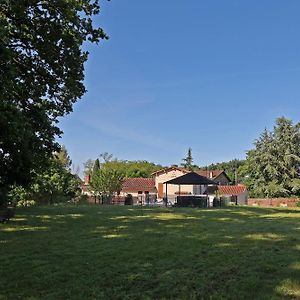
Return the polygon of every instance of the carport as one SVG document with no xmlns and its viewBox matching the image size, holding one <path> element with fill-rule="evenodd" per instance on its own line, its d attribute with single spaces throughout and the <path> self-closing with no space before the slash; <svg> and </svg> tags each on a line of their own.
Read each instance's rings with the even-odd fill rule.
<svg viewBox="0 0 300 300">
<path fill-rule="evenodd" d="M 189 196 L 181 196 L 180 193 L 181 189 L 181 185 L 187 185 L 200 186 L 200 195 L 202 192 L 202 186 L 214 185 L 218 185 L 213 181 L 204 176 L 199 175 L 195 172 L 191 172 L 176 178 L 164 182 L 166 188 L 165 191 L 166 196 L 165 200 L 166 206 L 168 202 L 168 185 L 172 184 L 173 185 L 178 185 L 179 187 L 179 196 L 177 196 L 177 204 L 179 200 L 183 201 L 183 197 L 186 201 L 188 198 L 186 197 L 189 197 L 189 202 L 191 203 L 192 207 L 200 198 L 201 197 L 193 195 Z"/>
</svg>

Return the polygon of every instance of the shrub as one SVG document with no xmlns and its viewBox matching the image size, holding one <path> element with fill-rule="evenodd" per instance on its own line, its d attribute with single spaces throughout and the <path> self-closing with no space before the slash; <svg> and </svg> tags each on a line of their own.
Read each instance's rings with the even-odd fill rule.
<svg viewBox="0 0 300 300">
<path fill-rule="evenodd" d="M 83 195 L 83 194 L 75 198 L 75 203 L 78 204 L 88 204 L 88 197 L 87 195 Z"/>
<path fill-rule="evenodd" d="M 300 202 L 299 200 L 296 204 L 297 207 L 300 207 Z"/>
<path fill-rule="evenodd" d="M 21 200 L 17 202 L 17 207 L 29 207 L 37 205 L 35 204 L 37 203 L 33 200 Z"/>
<path fill-rule="evenodd" d="M 8 195 L 8 199 L 10 203 L 11 202 L 15 204 L 17 204 L 21 201 L 24 201 L 24 199 L 29 198 L 28 192 L 22 187 L 20 186 L 13 186 L 10 191 Z"/>
</svg>

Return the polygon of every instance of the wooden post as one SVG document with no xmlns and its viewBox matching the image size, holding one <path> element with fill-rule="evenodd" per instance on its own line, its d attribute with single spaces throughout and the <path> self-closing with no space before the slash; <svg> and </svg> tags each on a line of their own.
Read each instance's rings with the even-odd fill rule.
<svg viewBox="0 0 300 300">
<path fill-rule="evenodd" d="M 167 207 L 168 201 L 168 189 L 167 188 L 168 184 L 166 182 L 166 191 L 165 204 L 166 208 Z"/>
</svg>

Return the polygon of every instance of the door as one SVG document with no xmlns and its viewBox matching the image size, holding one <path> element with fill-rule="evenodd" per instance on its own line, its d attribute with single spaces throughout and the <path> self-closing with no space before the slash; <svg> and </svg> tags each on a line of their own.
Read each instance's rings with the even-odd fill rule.
<svg viewBox="0 0 300 300">
<path fill-rule="evenodd" d="M 158 183 L 158 198 L 163 198 L 163 183 Z"/>
</svg>

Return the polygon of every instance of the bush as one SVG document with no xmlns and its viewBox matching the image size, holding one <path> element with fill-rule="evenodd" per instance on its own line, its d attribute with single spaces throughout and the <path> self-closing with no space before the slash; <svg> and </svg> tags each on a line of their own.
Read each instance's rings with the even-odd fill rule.
<svg viewBox="0 0 300 300">
<path fill-rule="evenodd" d="M 299 200 L 296 204 L 297 207 L 300 207 L 300 202 Z"/>
<path fill-rule="evenodd" d="M 8 194 L 8 201 L 14 204 L 17 204 L 22 201 L 26 201 L 23 199 L 29 198 L 29 194 L 28 193 L 23 187 L 19 186 L 13 186 Z"/>
<path fill-rule="evenodd" d="M 87 195 L 83 195 L 83 194 L 75 198 L 75 203 L 78 204 L 88 204 L 88 197 Z"/>
<path fill-rule="evenodd" d="M 37 205 L 35 204 L 37 203 L 33 200 L 21 200 L 17 202 L 17 207 L 29 207 Z"/>
</svg>

